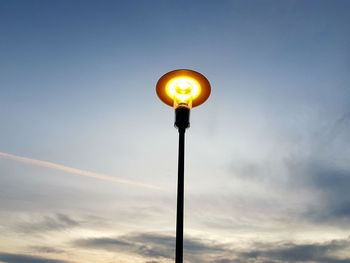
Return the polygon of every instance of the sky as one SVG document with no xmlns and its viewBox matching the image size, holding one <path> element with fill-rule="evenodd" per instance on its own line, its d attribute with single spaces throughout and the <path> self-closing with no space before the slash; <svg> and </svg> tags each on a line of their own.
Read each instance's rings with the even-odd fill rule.
<svg viewBox="0 0 350 263">
<path fill-rule="evenodd" d="M 174 0 L 78 1 L 0 0 L 0 262 L 11 263 L 75 263 L 80 262 L 165 263 L 174 262 L 178 134 L 173 125 L 175 112 L 156 97 L 155 83 L 166 72 L 181 68 L 193 69 L 205 75 L 211 83 L 212 93 L 206 103 L 191 111 L 191 126 L 186 133 L 184 258 L 187 263 L 350 262 L 350 15 L 350 1 L 253 0 L 183 1 Z"/>
</svg>

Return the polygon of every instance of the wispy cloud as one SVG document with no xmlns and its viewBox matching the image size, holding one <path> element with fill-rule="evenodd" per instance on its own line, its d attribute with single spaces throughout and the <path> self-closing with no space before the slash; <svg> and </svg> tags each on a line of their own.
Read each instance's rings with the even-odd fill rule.
<svg viewBox="0 0 350 263">
<path fill-rule="evenodd" d="M 66 253 L 63 249 L 55 248 L 57 247 L 43 246 L 30 246 L 30 250 L 36 253 L 47 254 L 62 254 Z"/>
<path fill-rule="evenodd" d="M 67 263 L 67 261 L 58 260 L 35 256 L 23 254 L 19 254 L 3 253 L 0 252 L 0 260 L 1 262 L 10 263 Z"/>
<path fill-rule="evenodd" d="M 94 249 L 105 250 L 111 252 L 122 252 L 141 256 L 147 259 L 168 260 L 174 259 L 175 247 L 175 237 L 170 235 L 154 233 L 136 233 L 117 237 L 97 237 L 85 239 L 78 239 L 73 242 L 74 246 L 90 249 Z M 219 259 L 222 255 L 222 254 L 227 252 L 225 245 L 214 243 L 212 241 L 195 238 L 186 237 L 184 241 L 184 250 L 186 254 L 186 257 L 189 262 L 208 262 L 206 259 L 207 256 L 215 256 Z"/>
<path fill-rule="evenodd" d="M 269 242 L 253 243 L 244 248 L 240 246 L 234 248 L 228 244 L 218 243 L 209 240 L 186 237 L 184 241 L 184 247 L 186 258 L 189 262 L 202 262 L 233 263 L 247 262 L 254 263 L 273 262 L 278 263 L 287 262 L 291 263 L 300 262 L 324 262 L 331 263 L 349 262 L 350 259 L 346 252 L 350 247 L 350 239 L 339 239 L 321 243 L 305 243 Z M 154 233 L 135 233 L 130 235 L 126 235 L 114 238 L 106 237 L 74 240 L 74 246 L 90 249 L 98 249 L 116 253 L 121 252 L 139 255 L 146 259 L 163 261 L 164 260 L 172 260 L 174 257 L 175 237 L 167 235 Z M 343 254 L 343 257 L 338 256 Z"/>
<path fill-rule="evenodd" d="M 43 216 L 36 220 L 35 219 L 28 222 L 22 224 L 17 227 L 18 230 L 26 234 L 30 233 L 32 234 L 36 233 L 40 233 L 52 231 L 57 231 L 71 228 L 78 227 L 82 224 L 77 220 L 65 214 L 59 213 L 56 214 L 48 216 Z"/>
<path fill-rule="evenodd" d="M 35 166 L 52 169 L 62 171 L 69 174 L 85 177 L 88 177 L 100 180 L 107 181 L 119 184 L 125 184 L 140 187 L 151 189 L 161 190 L 161 188 L 157 186 L 150 184 L 128 180 L 108 175 L 79 169 L 70 167 L 55 163 L 46 161 L 29 158 L 15 155 L 3 152 L 0 152 L 0 159 L 6 159 L 15 161 Z"/>
<path fill-rule="evenodd" d="M 271 244 L 256 244 L 256 247 L 247 252 L 243 252 L 239 254 L 240 262 L 323 262 L 332 263 L 349 262 L 350 258 L 343 253 L 350 248 L 350 239 L 340 239 L 338 240 L 334 240 L 322 243 L 300 244 L 289 243 Z M 344 255 L 343 257 L 336 256 L 337 254 Z"/>
</svg>

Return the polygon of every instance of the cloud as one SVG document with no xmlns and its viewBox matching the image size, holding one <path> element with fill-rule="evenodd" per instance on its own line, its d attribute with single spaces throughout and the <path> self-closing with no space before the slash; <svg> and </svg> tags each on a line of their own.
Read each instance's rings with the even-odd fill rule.
<svg viewBox="0 0 350 263">
<path fill-rule="evenodd" d="M 288 262 L 292 263 L 303 262 L 322 262 L 333 263 L 350 262 L 350 257 L 344 258 L 340 258 L 337 254 L 343 254 L 350 249 L 350 239 L 342 239 L 321 243 L 308 243 L 304 244 L 286 243 L 281 242 L 277 243 L 255 243 L 244 249 L 240 248 L 235 248 L 226 244 L 219 243 L 208 240 L 187 237 L 184 241 L 184 252 L 186 260 L 193 263 L 198 262 L 224 263 L 243 262 L 259 263 L 268 262 Z M 120 252 L 134 254 L 156 262 L 165 259 L 171 260 L 174 259 L 175 247 L 175 237 L 168 235 L 151 233 L 139 233 L 112 238 L 108 237 L 92 238 L 76 240 L 72 243 L 76 246 L 91 249 L 98 249 L 116 253 Z"/>
<path fill-rule="evenodd" d="M 74 168 L 46 161 L 38 160 L 10 154 L 2 152 L 0 152 L 0 158 L 7 159 L 35 166 L 47 168 L 62 171 L 69 174 L 92 178 L 119 184 L 125 184 L 140 187 L 156 190 L 161 190 L 161 188 L 157 186 L 149 184 L 128 180 L 107 175 L 79 169 Z"/>
<path fill-rule="evenodd" d="M 256 248 L 249 251 L 240 253 L 238 257 L 240 261 L 247 262 L 324 262 L 331 263 L 350 262 L 350 257 L 344 258 L 337 257 L 336 253 L 342 252 L 349 251 L 350 247 L 350 239 L 344 239 L 342 240 L 335 240 L 328 242 L 323 243 L 303 244 L 284 243 L 280 244 L 270 244 L 268 245 L 258 244 Z"/>
<path fill-rule="evenodd" d="M 114 238 L 106 237 L 83 239 L 76 240 L 73 244 L 76 246 L 92 249 L 96 249 L 133 254 L 142 256 L 151 259 L 174 259 L 175 247 L 175 237 L 169 235 L 150 233 L 140 233 L 136 234 L 126 235 Z M 225 248 L 223 245 L 219 245 L 210 241 L 186 237 L 184 241 L 184 251 L 191 262 L 205 262 L 203 256 L 210 254 L 219 254 L 225 252 Z"/>
<path fill-rule="evenodd" d="M 59 213 L 53 215 L 40 217 L 38 220 L 32 220 L 34 221 L 24 223 L 17 226 L 17 230 L 24 233 L 38 233 L 63 230 L 80 226 L 81 224 L 80 222 L 72 218 L 67 215 Z"/>
<path fill-rule="evenodd" d="M 161 235 L 142 234 L 140 235 L 122 236 L 115 238 L 109 238 L 105 237 L 85 239 L 75 240 L 74 245 L 91 249 L 101 249 L 110 251 L 121 252 L 140 255 L 150 258 L 173 258 L 173 248 L 175 244 L 175 239 L 169 236 Z"/>
<path fill-rule="evenodd" d="M 47 246 L 29 246 L 30 250 L 37 253 L 52 254 L 61 254 L 65 253 L 65 251 L 61 249 L 56 248 Z"/>
<path fill-rule="evenodd" d="M 241 185 L 247 189 L 243 192 L 226 193 L 222 202 L 226 202 L 228 208 L 230 203 L 244 203 L 244 209 L 239 210 L 233 205 L 235 212 L 239 214 L 241 218 L 249 220 L 249 224 L 263 225 L 254 219 L 256 212 L 260 212 L 262 208 L 270 212 L 264 213 L 269 230 L 273 229 L 277 225 L 272 220 L 277 218 L 281 227 L 292 221 L 300 223 L 313 224 L 327 224 L 342 228 L 350 226 L 350 153 L 349 149 L 350 135 L 350 112 L 346 112 L 321 131 L 314 131 L 311 136 L 302 136 L 298 142 L 288 148 L 284 149 L 283 153 L 257 159 L 251 158 L 244 159 L 236 157 L 227 164 L 227 171 L 230 176 L 229 181 L 234 177 L 236 185 Z M 228 227 L 224 223 L 222 227 Z M 228 218 L 233 217 L 228 214 Z M 230 220 L 228 224 L 233 224 Z M 231 201 L 235 198 L 235 202 Z"/>
<path fill-rule="evenodd" d="M 298 218 L 302 220 L 308 220 L 311 222 L 319 224 L 330 224 L 342 227 L 350 224 L 350 193 L 348 190 L 350 187 L 350 168 L 341 167 L 325 160 L 301 160 L 303 161 L 290 162 L 288 165 L 290 170 L 291 176 L 289 183 L 290 187 L 303 190 L 314 197 L 313 202 L 305 206 Z"/>
<path fill-rule="evenodd" d="M 66 263 L 69 261 L 64 261 L 60 260 L 52 259 L 41 257 L 34 256 L 22 254 L 0 253 L 0 260 L 1 262 L 10 263 Z"/>
<path fill-rule="evenodd" d="M 337 138 L 337 137 L 341 136 L 343 131 L 347 131 L 350 127 L 350 112 L 346 112 L 339 118 L 338 118 L 333 126 L 330 130 L 328 136 L 331 139 Z M 347 134 L 348 136 L 350 135 L 348 134 Z"/>
</svg>

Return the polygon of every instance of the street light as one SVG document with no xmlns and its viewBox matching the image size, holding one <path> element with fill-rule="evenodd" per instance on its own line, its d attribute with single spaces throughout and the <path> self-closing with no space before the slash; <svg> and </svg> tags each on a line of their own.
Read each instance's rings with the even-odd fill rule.
<svg viewBox="0 0 350 263">
<path fill-rule="evenodd" d="M 176 248 L 175 263 L 183 263 L 183 225 L 184 203 L 184 152 L 185 132 L 190 124 L 189 120 L 191 108 L 198 106 L 206 101 L 210 95 L 211 89 L 209 81 L 201 74 L 193 70 L 179 69 L 167 73 L 158 80 L 156 87 L 156 91 L 159 98 L 166 104 L 175 108 L 175 127 L 177 127 L 179 134 L 178 170 L 177 208 L 176 229 Z"/>
</svg>

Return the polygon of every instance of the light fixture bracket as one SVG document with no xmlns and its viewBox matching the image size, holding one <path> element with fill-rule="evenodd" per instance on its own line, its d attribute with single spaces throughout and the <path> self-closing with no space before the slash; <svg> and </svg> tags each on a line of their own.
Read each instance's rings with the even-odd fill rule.
<svg viewBox="0 0 350 263">
<path fill-rule="evenodd" d="M 190 109 L 186 107 L 180 106 L 175 109 L 175 121 L 174 125 L 177 129 L 178 127 L 179 132 L 182 131 L 184 132 L 186 129 L 190 127 Z"/>
</svg>

